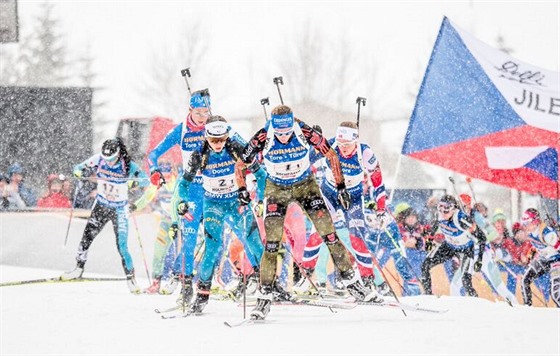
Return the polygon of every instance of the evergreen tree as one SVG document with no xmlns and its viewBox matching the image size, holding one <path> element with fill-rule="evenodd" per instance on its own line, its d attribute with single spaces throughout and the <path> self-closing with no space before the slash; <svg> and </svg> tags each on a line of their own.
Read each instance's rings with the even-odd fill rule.
<svg viewBox="0 0 560 356">
<path fill-rule="evenodd" d="M 54 4 L 47 2 L 42 3 L 39 15 L 36 19 L 37 24 L 34 28 L 32 34 L 21 45 L 18 63 L 23 67 L 22 71 L 22 75 L 18 82 L 19 85 L 36 86 L 44 87 L 63 86 L 65 82 L 66 78 L 65 68 L 68 64 L 66 60 L 66 50 L 63 38 L 58 29 L 58 20 L 54 18 L 53 12 Z"/>
</svg>

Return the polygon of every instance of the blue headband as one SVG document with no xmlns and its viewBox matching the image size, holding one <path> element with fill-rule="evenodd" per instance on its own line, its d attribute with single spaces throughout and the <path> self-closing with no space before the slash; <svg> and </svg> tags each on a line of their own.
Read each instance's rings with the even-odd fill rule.
<svg viewBox="0 0 560 356">
<path fill-rule="evenodd" d="M 294 123 L 293 113 L 286 113 L 288 114 L 276 115 L 271 115 L 271 123 L 274 130 L 280 130 L 290 128 L 292 128 Z"/>
<path fill-rule="evenodd" d="M 210 96 L 206 96 L 204 97 L 199 93 L 193 93 L 193 94 L 190 99 L 190 107 L 193 108 L 206 108 L 210 107 L 211 103 L 210 100 Z"/>
</svg>

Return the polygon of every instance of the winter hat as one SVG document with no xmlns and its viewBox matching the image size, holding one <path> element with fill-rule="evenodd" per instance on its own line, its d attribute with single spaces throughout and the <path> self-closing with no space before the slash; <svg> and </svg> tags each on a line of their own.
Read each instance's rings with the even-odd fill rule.
<svg viewBox="0 0 560 356">
<path fill-rule="evenodd" d="M 208 120 L 205 126 L 205 135 L 208 137 L 222 137 L 228 135 L 230 130 L 230 127 L 224 118 L 220 116 L 211 116 Z"/>
<path fill-rule="evenodd" d="M 287 129 L 292 129 L 294 122 L 294 120 L 293 113 L 288 113 L 279 115 L 275 114 L 271 115 L 271 124 L 274 130 L 277 131 L 283 131 Z"/>
<path fill-rule="evenodd" d="M 190 107 L 194 109 L 195 108 L 209 108 L 211 105 L 210 97 L 207 91 L 203 91 L 201 89 L 200 91 L 196 91 L 192 93 L 190 100 Z"/>
<path fill-rule="evenodd" d="M 466 194 L 460 194 L 459 196 L 461 200 L 465 206 L 465 207 L 471 207 L 472 199 L 470 195 Z"/>
<path fill-rule="evenodd" d="M 512 226 L 512 231 L 513 235 L 515 235 L 520 231 L 522 230 L 522 226 L 520 222 L 515 222 Z"/>
<path fill-rule="evenodd" d="M 397 215 L 406 210 L 410 208 L 410 206 L 408 203 L 404 202 L 397 204 L 394 211 L 395 215 Z"/>
<path fill-rule="evenodd" d="M 10 166 L 7 173 L 8 177 L 12 177 L 14 173 L 15 174 L 19 174 L 23 175 L 24 173 L 24 171 L 22 167 L 18 163 L 14 163 L 11 167 Z"/>
<path fill-rule="evenodd" d="M 525 226 L 525 225 L 529 225 L 530 223 L 535 222 L 540 223 L 540 216 L 539 211 L 533 208 L 530 208 L 526 210 L 521 218 L 521 224 Z"/>
<path fill-rule="evenodd" d="M 50 188 L 54 182 L 55 183 L 62 184 L 64 179 L 64 176 L 56 174 L 50 174 L 47 179 L 48 183 L 48 188 Z"/>
<path fill-rule="evenodd" d="M 503 210 L 498 208 L 499 209 L 495 209 L 494 214 L 492 218 L 492 220 L 494 223 L 500 220 L 507 220 L 507 219 L 504 213 L 503 214 Z"/>
</svg>

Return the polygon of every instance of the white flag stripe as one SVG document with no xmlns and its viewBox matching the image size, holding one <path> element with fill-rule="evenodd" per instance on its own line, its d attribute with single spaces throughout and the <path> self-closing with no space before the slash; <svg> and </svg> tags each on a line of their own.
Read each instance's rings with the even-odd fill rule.
<svg viewBox="0 0 560 356">
<path fill-rule="evenodd" d="M 528 125 L 554 132 L 560 132 L 560 72 L 549 71 L 521 61 L 509 55 L 486 44 L 460 28 L 450 21 L 452 25 L 459 34 L 470 52 L 481 66 L 492 82 L 515 111 Z"/>
<path fill-rule="evenodd" d="M 494 169 L 514 169 L 523 167 L 541 153 L 548 149 L 548 146 L 526 147 L 518 147 L 504 146 L 502 147 L 485 147 L 485 152 L 487 159 L 489 168 Z"/>
</svg>

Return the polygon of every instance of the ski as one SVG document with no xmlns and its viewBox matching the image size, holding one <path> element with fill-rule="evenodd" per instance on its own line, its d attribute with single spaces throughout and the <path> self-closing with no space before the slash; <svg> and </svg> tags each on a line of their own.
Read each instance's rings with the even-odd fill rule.
<svg viewBox="0 0 560 356">
<path fill-rule="evenodd" d="M 170 314 L 162 314 L 161 317 L 163 319 L 168 319 L 185 318 L 191 316 L 199 316 L 204 314 L 202 313 L 197 313 L 190 310 L 185 311 L 187 312 L 182 312 L 174 314 L 168 315 Z"/>
<path fill-rule="evenodd" d="M 64 280 L 59 277 L 55 277 L 53 278 L 46 278 L 30 280 L 15 281 L 9 282 L 0 283 L 0 287 L 12 286 L 16 286 L 30 284 L 38 284 L 59 283 L 82 282 L 105 281 L 124 281 L 127 279 L 123 277 L 87 277 L 65 280 Z"/>
<path fill-rule="evenodd" d="M 345 302 L 341 300 L 323 299 L 316 299 L 308 298 L 304 299 L 300 298 L 296 298 L 288 301 L 273 301 L 272 305 L 292 306 L 296 306 L 301 305 L 308 306 L 323 307 L 331 309 L 353 309 L 359 304 Z M 247 306 L 253 306 L 256 304 L 256 300 L 248 301 Z M 239 302 L 239 306 L 243 306 L 243 304 Z"/>
<path fill-rule="evenodd" d="M 423 307 L 417 304 L 413 304 L 401 303 L 394 301 L 385 301 L 380 303 L 364 302 L 359 302 L 356 304 L 361 305 L 369 306 L 386 307 L 400 309 L 404 309 L 405 311 L 420 312 L 439 314 L 445 313 L 449 311 L 448 309 L 435 309 Z"/>
<path fill-rule="evenodd" d="M 154 312 L 158 314 L 160 314 L 172 312 L 176 310 L 182 309 L 182 306 L 175 306 L 173 307 L 172 307 L 164 309 L 154 309 Z"/>
<path fill-rule="evenodd" d="M 270 323 L 271 321 L 263 319 L 244 319 L 244 320 L 237 322 L 232 322 L 224 321 L 224 325 L 233 328 L 245 325 L 262 324 Z"/>
</svg>

